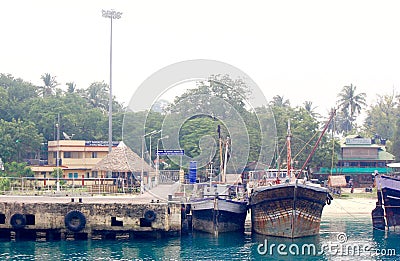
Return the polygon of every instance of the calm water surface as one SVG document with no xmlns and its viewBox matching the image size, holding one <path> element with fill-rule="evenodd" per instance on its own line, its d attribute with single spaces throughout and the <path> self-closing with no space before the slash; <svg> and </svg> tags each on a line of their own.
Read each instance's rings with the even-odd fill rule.
<svg viewBox="0 0 400 261">
<path fill-rule="evenodd" d="M 23 241 L 15 242 L 8 241 L 0 243 L 0 260 L 400 260 L 400 231 L 394 231 L 386 232 L 373 230 L 370 216 L 349 216 L 345 217 L 325 217 L 322 222 L 319 236 L 292 240 L 244 233 L 223 234 L 216 238 L 206 233 L 195 233 L 176 238 L 156 239 L 139 239 L 110 241 L 106 240 L 68 241 L 44 242 Z M 279 252 L 277 247 L 281 244 Z"/>
</svg>

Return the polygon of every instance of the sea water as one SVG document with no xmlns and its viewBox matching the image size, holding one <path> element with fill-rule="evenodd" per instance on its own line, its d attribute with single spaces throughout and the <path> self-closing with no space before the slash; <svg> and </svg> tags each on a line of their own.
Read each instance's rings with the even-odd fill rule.
<svg viewBox="0 0 400 261">
<path fill-rule="evenodd" d="M 0 260 L 150 260 L 400 260 L 400 231 L 377 231 L 372 229 L 371 217 L 367 215 L 349 215 L 339 216 L 323 217 L 319 236 L 307 237 L 293 240 L 252 234 L 248 226 L 245 233 L 231 233 L 221 234 L 217 237 L 206 233 L 195 232 L 179 237 L 155 239 L 103 240 L 37 242 L 33 241 L 0 241 Z"/>
</svg>

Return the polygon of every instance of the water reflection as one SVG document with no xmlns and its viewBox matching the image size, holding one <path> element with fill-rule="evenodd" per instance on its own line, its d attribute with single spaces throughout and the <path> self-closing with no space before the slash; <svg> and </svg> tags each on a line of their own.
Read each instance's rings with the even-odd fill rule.
<svg viewBox="0 0 400 261">
<path fill-rule="evenodd" d="M 0 242 L 0 260 L 267 260 L 396 260 L 400 259 L 400 247 L 398 243 L 400 239 L 400 231 L 381 231 L 373 230 L 370 217 L 362 216 L 353 216 L 351 217 L 338 217 L 326 218 L 322 221 L 320 234 L 316 236 L 297 239 L 287 239 L 247 233 L 233 233 L 221 234 L 217 237 L 207 233 L 195 232 L 181 237 L 160 239 L 143 239 L 135 238 L 131 240 L 103 240 L 73 241 L 40 242 L 24 241 L 6 241 Z M 354 246 L 367 247 L 371 252 L 357 252 Z M 376 255 L 375 250 L 385 251 L 385 255 Z M 278 247 L 279 243 L 285 247 L 279 254 Z M 395 256 L 389 255 L 389 250 L 396 250 Z M 273 252 L 268 252 L 272 244 L 274 243 Z M 336 246 L 336 250 L 327 248 L 330 246 Z M 316 255 L 313 251 L 311 246 L 315 246 Z M 301 252 L 306 244 L 305 252 Z M 337 247 L 343 247 L 342 252 Z M 267 246 L 267 251 L 262 247 Z"/>
</svg>

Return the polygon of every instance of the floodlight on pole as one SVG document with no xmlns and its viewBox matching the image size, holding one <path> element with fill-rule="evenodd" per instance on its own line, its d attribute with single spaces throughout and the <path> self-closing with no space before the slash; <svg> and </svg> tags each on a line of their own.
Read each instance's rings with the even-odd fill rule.
<svg viewBox="0 0 400 261">
<path fill-rule="evenodd" d="M 109 18 L 111 27 L 110 34 L 110 64 L 109 95 L 109 131 L 108 146 L 108 150 L 110 154 L 112 150 L 112 41 L 113 37 L 112 28 L 113 20 L 116 19 L 120 19 L 122 14 L 122 12 L 118 12 L 112 9 L 110 10 L 102 10 L 102 16 L 105 18 Z"/>
</svg>

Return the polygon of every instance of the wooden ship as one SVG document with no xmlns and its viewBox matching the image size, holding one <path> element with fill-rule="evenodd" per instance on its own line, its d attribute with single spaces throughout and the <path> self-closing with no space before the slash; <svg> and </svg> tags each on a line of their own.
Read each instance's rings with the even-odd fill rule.
<svg viewBox="0 0 400 261">
<path fill-rule="evenodd" d="M 391 176 L 376 174 L 375 179 L 377 190 L 377 197 L 376 208 L 372 211 L 372 215 L 373 227 L 376 229 L 383 230 L 393 228 L 400 225 L 400 179 Z"/>
<path fill-rule="evenodd" d="M 211 163 L 209 176 L 210 180 L 209 184 L 197 184 L 199 195 L 194 196 L 189 200 L 192 214 L 192 226 L 193 230 L 201 231 L 210 233 L 217 235 L 222 232 L 244 231 L 247 212 L 248 198 L 243 185 L 239 184 L 226 184 L 226 172 L 229 137 L 226 141 L 224 163 L 222 165 L 222 141 L 220 132 L 220 128 L 218 128 L 219 139 L 220 141 L 221 173 L 220 182 L 212 182 L 213 172 L 213 168 Z"/>
<path fill-rule="evenodd" d="M 211 186 L 207 186 L 203 189 L 210 192 L 209 194 L 204 194 L 203 198 L 195 198 L 190 201 L 192 214 L 192 224 L 193 230 L 201 231 L 210 233 L 217 235 L 222 232 L 244 231 L 245 220 L 247 213 L 247 200 L 245 200 L 245 193 L 238 191 L 243 189 L 243 186 L 235 185 L 211 184 Z"/>
<path fill-rule="evenodd" d="M 254 188 L 250 195 L 249 206 L 251 209 L 251 217 L 252 231 L 256 233 L 271 236 L 294 238 L 317 235 L 319 232 L 322 212 L 325 204 L 329 204 L 333 198 L 329 193 L 328 189 L 317 184 L 312 183 L 305 178 L 299 179 L 310 159 L 315 151 L 317 146 L 326 130 L 332 120 L 334 115 L 334 110 L 320 136 L 300 171 L 292 169 L 291 160 L 292 162 L 290 143 L 291 140 L 290 121 L 288 125 L 287 142 L 287 163 L 286 178 L 281 181 L 278 177 L 275 181 L 268 184 L 263 183 L 259 186 Z"/>
</svg>

